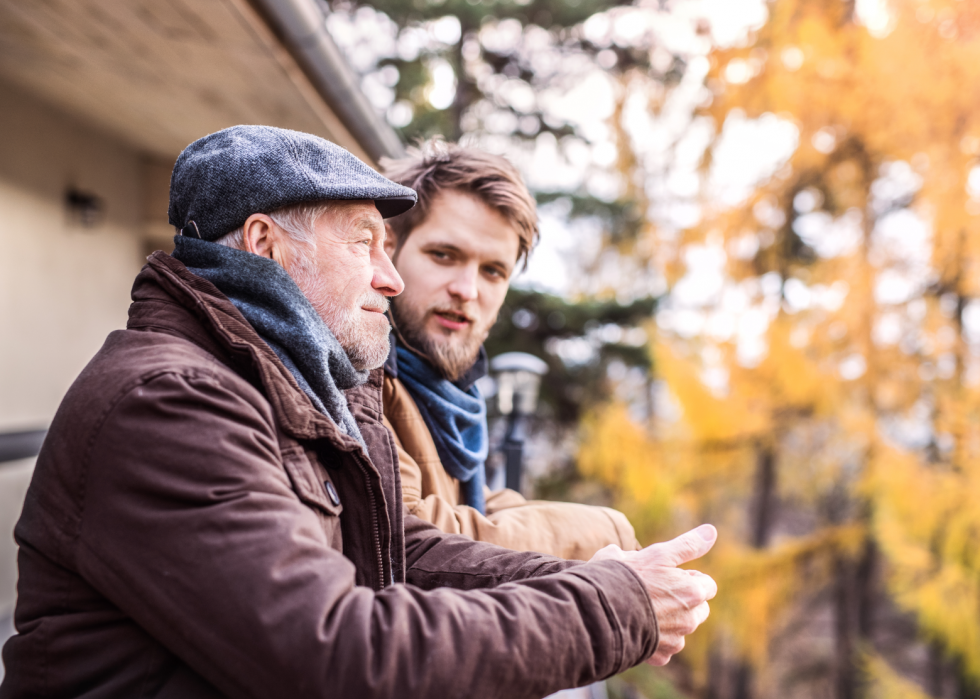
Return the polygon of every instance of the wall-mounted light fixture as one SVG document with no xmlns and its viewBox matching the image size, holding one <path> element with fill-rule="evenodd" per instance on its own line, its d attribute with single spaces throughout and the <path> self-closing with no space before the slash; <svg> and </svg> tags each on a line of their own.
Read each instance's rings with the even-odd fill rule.
<svg viewBox="0 0 980 699">
<path fill-rule="evenodd" d="M 104 218 L 105 210 L 105 202 L 101 197 L 89 192 L 85 192 L 74 187 L 69 187 L 65 195 L 65 202 L 70 222 L 84 228 L 92 228 L 101 223 Z"/>
</svg>

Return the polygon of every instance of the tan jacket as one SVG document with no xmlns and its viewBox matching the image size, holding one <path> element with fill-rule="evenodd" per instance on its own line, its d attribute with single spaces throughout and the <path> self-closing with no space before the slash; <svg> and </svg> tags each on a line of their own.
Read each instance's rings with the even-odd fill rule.
<svg viewBox="0 0 980 699">
<path fill-rule="evenodd" d="M 638 548 L 634 530 L 624 515 L 609 508 L 570 503 L 543 501 L 529 501 L 513 490 L 486 491 L 486 517 L 475 509 L 461 504 L 460 482 L 447 473 L 442 465 L 434 442 L 417 406 L 408 390 L 401 381 L 386 374 L 383 386 L 384 421 L 394 435 L 398 453 L 404 503 L 407 512 L 435 525 L 444 532 L 463 534 L 476 540 L 491 543 L 518 551 L 535 551 L 569 559 L 588 560 L 597 550 L 615 543 L 628 551 Z"/>
</svg>

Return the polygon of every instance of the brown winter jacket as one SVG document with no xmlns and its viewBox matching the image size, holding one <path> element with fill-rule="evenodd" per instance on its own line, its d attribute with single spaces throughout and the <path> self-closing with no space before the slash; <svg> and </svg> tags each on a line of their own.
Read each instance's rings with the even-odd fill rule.
<svg viewBox="0 0 980 699">
<path fill-rule="evenodd" d="M 407 512 L 433 524 L 444 532 L 464 535 L 477 540 L 519 551 L 534 551 L 568 559 L 588 560 L 598 550 L 613 543 L 627 550 L 639 548 L 634 531 L 624 514 L 609 508 L 570 503 L 527 500 L 517 492 L 507 489 L 492 493 L 486 489 L 486 515 L 471 507 L 461 504 L 460 482 L 445 471 L 428 427 L 407 387 L 397 377 L 397 363 L 389 360 L 384 378 L 383 397 L 385 423 L 394 435 L 397 449 L 404 504 Z"/>
<path fill-rule="evenodd" d="M 16 531 L 20 573 L 15 623 L 18 632 L 2 650 L 7 673 L 0 697 L 374 697 L 536 697 L 620 671 L 653 654 L 657 639 L 654 615 L 643 585 L 628 567 L 616 562 L 577 566 L 540 555 L 515 553 L 441 532 L 412 516 L 402 517 L 394 446 L 381 421 L 381 374 L 347 395 L 371 457 L 316 410 L 275 355 L 219 290 L 164 253 L 155 253 L 136 281 L 127 330 L 113 332 L 65 396 L 44 444 Z"/>
</svg>

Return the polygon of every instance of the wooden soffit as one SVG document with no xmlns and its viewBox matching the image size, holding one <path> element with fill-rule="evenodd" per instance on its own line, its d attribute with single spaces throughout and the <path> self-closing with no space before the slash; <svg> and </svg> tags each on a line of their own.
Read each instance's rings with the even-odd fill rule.
<svg viewBox="0 0 980 699">
<path fill-rule="evenodd" d="M 67 112 L 89 121 L 142 151 L 171 161 L 189 143 L 207 134 L 239 123 L 266 124 L 317 134 L 344 147 L 370 163 L 369 158 L 308 81 L 301 69 L 245 0 L 0 0 L 0 76 Z"/>
</svg>

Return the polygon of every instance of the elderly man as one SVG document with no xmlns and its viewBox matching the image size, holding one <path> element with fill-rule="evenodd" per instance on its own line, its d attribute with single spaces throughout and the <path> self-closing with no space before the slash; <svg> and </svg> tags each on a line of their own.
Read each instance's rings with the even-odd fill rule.
<svg viewBox="0 0 980 699">
<path fill-rule="evenodd" d="M 510 489 L 490 493 L 485 484 L 488 431 L 484 404 L 474 384 L 488 369 L 482 345 L 503 304 L 511 276 L 536 243 L 538 235 L 536 204 L 516 169 L 505 159 L 482 151 L 436 140 L 410 151 L 408 157 L 384 162 L 386 176 L 417 191 L 420 202 L 405 215 L 389 220 L 386 248 L 407 288 L 391 305 L 397 341 L 385 365 L 384 412 L 397 443 L 404 501 L 408 511 L 446 531 L 517 550 L 541 552 L 565 558 L 585 560 L 611 543 L 628 550 L 638 547 L 632 527 L 622 514 L 608 508 L 528 500 Z"/>
<path fill-rule="evenodd" d="M 675 568 L 710 549 L 716 534 L 710 525 L 642 551 L 605 550 L 587 565 L 516 552 L 445 534 L 402 511 L 394 445 L 381 420 L 381 364 L 387 353 L 386 301 L 404 286 L 385 254 L 383 218 L 410 208 L 415 193 L 381 177 L 345 151 L 314 136 L 265 127 L 229 128 L 193 143 L 179 157 L 172 176 L 170 219 L 180 232 L 173 256 L 155 253 L 136 279 L 127 329 L 113 332 L 64 397 L 42 450 L 17 529 L 20 574 L 15 636 L 3 648 L 7 671 L 0 697 L 533 697 L 607 676 L 644 660 L 663 664 L 707 614 L 715 586 L 707 576 Z"/>
</svg>

